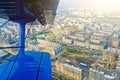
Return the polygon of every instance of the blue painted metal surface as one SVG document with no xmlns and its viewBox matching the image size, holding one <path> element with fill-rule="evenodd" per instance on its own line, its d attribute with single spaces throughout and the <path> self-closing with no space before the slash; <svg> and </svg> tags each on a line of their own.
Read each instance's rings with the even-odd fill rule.
<svg viewBox="0 0 120 80">
<path fill-rule="evenodd" d="M 10 20 L 11 20 L 20 24 L 20 40 L 19 47 L 20 47 L 19 51 L 17 55 L 12 57 L 9 61 L 5 62 L 1 67 L 0 65 L 0 80 L 50 80 L 52 79 L 51 74 L 51 66 L 50 55 L 48 53 L 44 52 L 37 52 L 31 51 L 25 52 L 25 25 L 28 21 L 29 22 L 33 21 L 36 17 L 37 19 L 38 13 L 35 12 L 35 16 L 33 16 L 29 15 L 28 17 L 24 16 L 27 15 L 23 13 L 25 13 L 23 7 L 26 7 L 21 3 L 19 3 L 23 0 L 0 0 L 1 1 L 0 4 L 0 17 L 4 17 L 3 18 L 5 17 L 1 15 L 5 13 L 4 12 L 8 15 L 9 19 Z M 45 23 L 43 18 L 42 16 L 40 20 L 39 18 L 41 24 L 44 25 Z M 15 5 L 13 8 L 12 5 Z M 15 10 L 12 12 L 10 11 Z M 15 3 L 15 4 L 12 3 L 16 2 Z M 11 13 L 16 13 L 14 14 Z M 34 11 L 33 12 L 34 14 Z"/>
<path fill-rule="evenodd" d="M 25 52 L 26 56 L 21 56 L 20 58 L 18 53 L 18 55 L 14 56 L 10 59 L 11 60 L 6 62 L 1 66 L 0 67 L 0 80 L 52 80 L 51 73 L 50 55 L 48 53 L 42 52 L 38 52 L 29 51 Z"/>
</svg>

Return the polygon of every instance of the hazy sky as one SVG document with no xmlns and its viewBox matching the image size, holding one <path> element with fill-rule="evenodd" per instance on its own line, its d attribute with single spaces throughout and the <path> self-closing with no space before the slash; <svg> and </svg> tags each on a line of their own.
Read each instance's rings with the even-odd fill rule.
<svg viewBox="0 0 120 80">
<path fill-rule="evenodd" d="M 120 0 L 60 0 L 60 4 L 59 5 L 63 7 L 78 7 L 85 6 L 90 7 L 93 8 L 91 7 L 95 8 L 99 8 L 103 9 L 101 8 L 110 9 L 120 9 Z"/>
</svg>

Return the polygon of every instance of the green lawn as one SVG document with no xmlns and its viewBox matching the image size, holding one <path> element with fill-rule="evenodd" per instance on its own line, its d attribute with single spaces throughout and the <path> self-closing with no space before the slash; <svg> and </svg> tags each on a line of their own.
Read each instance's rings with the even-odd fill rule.
<svg viewBox="0 0 120 80">
<path fill-rule="evenodd" d="M 80 50 L 76 50 L 68 48 L 67 47 L 67 52 L 74 54 L 89 54 L 86 52 L 81 52 Z"/>
</svg>

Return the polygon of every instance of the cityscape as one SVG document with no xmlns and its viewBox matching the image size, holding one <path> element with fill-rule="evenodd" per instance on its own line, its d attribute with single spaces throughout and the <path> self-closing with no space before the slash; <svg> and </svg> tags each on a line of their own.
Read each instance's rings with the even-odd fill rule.
<svg viewBox="0 0 120 80">
<path fill-rule="evenodd" d="M 48 24 L 45 26 L 43 26 L 37 21 L 26 24 L 26 35 L 25 50 L 28 51 L 39 51 L 48 52 L 51 56 L 52 80 L 57 80 L 120 80 L 120 13 L 118 12 L 101 11 L 84 7 L 78 8 L 60 8 L 62 7 L 58 8 L 56 17 L 53 25 Z M 8 22 L 4 27 L 0 27 L 0 47 L 17 46 L 19 45 L 19 24 L 12 22 Z M 0 65 L 1 65 L 8 59 L 13 55 L 16 55 L 18 51 L 18 48 L 12 49 L 0 50 Z M 1 19 L 0 25 L 4 23 L 6 21 L 3 19 Z"/>
</svg>

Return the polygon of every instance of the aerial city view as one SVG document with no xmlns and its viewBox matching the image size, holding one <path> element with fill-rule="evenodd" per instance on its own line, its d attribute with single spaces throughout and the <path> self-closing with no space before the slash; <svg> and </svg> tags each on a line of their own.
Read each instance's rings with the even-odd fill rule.
<svg viewBox="0 0 120 80">
<path fill-rule="evenodd" d="M 25 47 L 25 51 L 38 51 L 47 52 L 50 54 L 51 62 L 52 80 L 120 80 L 120 5 L 119 7 L 120 1 L 118 0 L 60 0 L 55 19 L 53 24 L 48 24 L 45 26 L 41 25 L 39 21 L 37 20 L 34 21 L 26 24 Z M 19 24 L 18 24 L 14 22 L 10 21 L 3 26 L 5 27 L 0 27 L 0 47 L 17 46 L 19 45 Z M 17 54 L 19 49 L 17 48 L 12 48 L 8 49 L 0 49 L 0 66 L 8 60 L 12 56 Z M 2 25 L 6 20 L 1 18 L 0 19 L 0 25 Z M 53 14 L 51 13 L 49 12 L 49 14 Z M 50 17 L 52 16 L 48 16 L 46 17 Z"/>
</svg>

